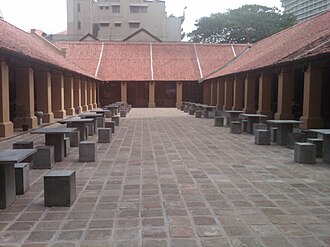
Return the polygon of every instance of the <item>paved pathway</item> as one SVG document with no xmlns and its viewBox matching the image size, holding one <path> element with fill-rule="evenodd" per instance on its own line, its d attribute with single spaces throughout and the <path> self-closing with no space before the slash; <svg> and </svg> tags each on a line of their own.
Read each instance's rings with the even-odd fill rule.
<svg viewBox="0 0 330 247">
<path fill-rule="evenodd" d="M 31 188 L 25 195 L 19 196 L 14 204 L 6 210 L 0 210 L 0 246 L 140 246 L 149 247 L 240 246 L 276 246 L 281 247 L 292 246 L 303 247 L 330 246 L 330 166 L 322 164 L 312 165 L 294 164 L 293 159 L 293 151 L 279 146 L 257 146 L 253 144 L 253 136 L 247 134 L 239 135 L 229 134 L 229 128 L 213 127 L 213 120 L 205 119 L 197 119 L 176 109 L 133 109 L 126 119 L 122 119 L 111 144 L 97 144 L 98 154 L 96 163 L 78 163 L 78 150 L 74 148 L 64 162 L 57 163 L 54 169 L 68 169 L 77 171 L 77 199 L 71 208 L 46 208 L 43 204 L 43 175 L 48 171 L 40 170 L 31 170 Z M 1 147 L 9 146 L 14 139 L 0 143 Z M 31 138 L 30 134 L 19 138 Z"/>
</svg>

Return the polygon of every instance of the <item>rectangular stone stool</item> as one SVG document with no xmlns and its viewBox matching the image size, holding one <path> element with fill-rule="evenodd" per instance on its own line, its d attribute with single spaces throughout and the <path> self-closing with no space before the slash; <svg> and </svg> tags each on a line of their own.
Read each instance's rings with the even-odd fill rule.
<svg viewBox="0 0 330 247">
<path fill-rule="evenodd" d="M 189 111 L 189 107 L 190 106 L 186 105 L 184 107 L 184 111 L 183 109 L 184 113 L 188 113 Z"/>
<path fill-rule="evenodd" d="M 184 111 L 185 104 L 184 106 L 183 103 L 180 107 L 180 110 L 183 111 Z"/>
<path fill-rule="evenodd" d="M 114 115 L 112 115 L 112 111 L 110 110 L 106 112 L 105 111 L 105 116 L 106 118 L 110 118 Z"/>
<path fill-rule="evenodd" d="M 98 142 L 101 143 L 110 143 L 111 141 L 111 128 L 99 128 L 98 131 Z"/>
<path fill-rule="evenodd" d="M 14 143 L 13 144 L 13 149 L 33 149 L 33 141 L 19 141 Z"/>
<path fill-rule="evenodd" d="M 195 108 L 194 107 L 190 107 L 189 110 L 189 115 L 194 115 L 195 113 Z"/>
<path fill-rule="evenodd" d="M 81 141 L 79 145 L 79 161 L 82 162 L 94 162 L 96 159 L 96 144 L 95 142 L 87 141 Z"/>
<path fill-rule="evenodd" d="M 127 112 L 125 111 L 127 110 L 121 110 L 120 113 L 120 117 L 126 117 Z"/>
<path fill-rule="evenodd" d="M 29 163 L 16 163 L 15 166 L 15 179 L 16 191 L 16 195 L 21 195 L 25 193 L 29 188 Z"/>
<path fill-rule="evenodd" d="M 277 127 L 273 127 L 270 129 L 271 133 L 271 142 L 276 142 L 277 140 Z"/>
<path fill-rule="evenodd" d="M 115 122 L 111 121 L 109 122 L 105 122 L 105 128 L 111 128 L 113 134 L 114 132 L 115 134 Z"/>
<path fill-rule="evenodd" d="M 88 135 L 89 136 L 93 136 L 94 134 L 94 123 L 86 123 L 86 125 L 88 128 L 88 133 L 87 131 Z"/>
<path fill-rule="evenodd" d="M 235 134 L 241 134 L 242 132 L 242 122 L 240 121 L 231 121 L 230 128 L 230 133 Z"/>
<path fill-rule="evenodd" d="M 55 163 L 54 146 L 40 146 L 36 148 L 37 150 L 34 161 L 33 166 L 34 169 L 51 169 L 54 165 Z"/>
<path fill-rule="evenodd" d="M 97 126 L 97 127 L 104 128 L 105 118 L 103 117 L 98 117 L 96 118 Z"/>
<path fill-rule="evenodd" d="M 119 116 L 114 116 L 110 119 L 114 122 L 115 122 L 115 126 L 119 126 Z"/>
<path fill-rule="evenodd" d="M 298 163 L 309 164 L 315 164 L 316 162 L 316 145 L 315 145 L 311 143 L 304 143 L 296 142 L 294 146 L 294 161 Z"/>
<path fill-rule="evenodd" d="M 243 119 L 242 122 L 242 132 L 247 132 L 247 128 L 248 122 L 246 119 Z"/>
<path fill-rule="evenodd" d="M 202 118 L 202 111 L 200 110 L 196 110 L 195 115 L 196 118 Z"/>
<path fill-rule="evenodd" d="M 255 144 L 258 145 L 270 145 L 270 132 L 271 131 L 262 129 L 259 129 L 255 130 Z"/>
<path fill-rule="evenodd" d="M 223 127 L 224 125 L 224 117 L 222 116 L 216 116 L 214 119 L 214 126 Z"/>
<path fill-rule="evenodd" d="M 267 124 L 263 123 L 253 123 L 253 132 L 251 133 L 255 134 L 255 131 L 258 129 L 263 130 L 267 129 Z"/>
<path fill-rule="evenodd" d="M 312 143 L 312 144 L 316 145 L 316 158 L 322 158 L 323 144 L 323 139 L 315 138 L 308 138 L 307 141 L 308 143 Z"/>
<path fill-rule="evenodd" d="M 66 157 L 70 152 L 70 137 L 65 137 L 64 140 L 64 156 Z"/>
<path fill-rule="evenodd" d="M 76 178 L 75 171 L 70 171 L 64 170 L 66 171 L 51 171 L 47 173 L 44 177 L 44 200 L 45 206 L 50 207 L 66 207 L 72 205 L 76 198 Z"/>
<path fill-rule="evenodd" d="M 71 132 L 65 135 L 70 138 L 70 147 L 78 147 L 80 140 L 80 131 L 78 130 Z"/>
</svg>

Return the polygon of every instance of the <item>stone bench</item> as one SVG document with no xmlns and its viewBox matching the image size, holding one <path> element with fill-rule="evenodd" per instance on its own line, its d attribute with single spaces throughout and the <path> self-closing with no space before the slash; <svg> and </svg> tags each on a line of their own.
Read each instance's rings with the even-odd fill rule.
<svg viewBox="0 0 330 247">
<path fill-rule="evenodd" d="M 87 131 L 88 136 L 93 136 L 94 134 L 94 130 L 95 132 L 94 128 L 95 129 L 94 123 L 86 123 Z"/>
<path fill-rule="evenodd" d="M 126 110 L 121 110 L 120 113 L 120 117 L 124 118 L 124 116 L 125 118 L 127 114 Z"/>
<path fill-rule="evenodd" d="M 19 141 L 14 143 L 13 144 L 13 149 L 33 149 L 33 141 Z"/>
<path fill-rule="evenodd" d="M 216 116 L 214 119 L 214 126 L 221 127 L 225 126 L 224 125 L 224 117 L 222 116 Z"/>
<path fill-rule="evenodd" d="M 76 198 L 76 178 L 75 171 L 70 171 L 64 170 L 66 171 L 51 171 L 47 173 L 44 177 L 44 200 L 45 206 L 50 207 L 66 207 L 72 205 Z"/>
<path fill-rule="evenodd" d="M 105 122 L 105 128 L 111 128 L 112 133 L 115 133 L 115 122 L 111 121 L 109 122 Z"/>
<path fill-rule="evenodd" d="M 98 131 L 98 142 L 101 143 L 110 143 L 111 141 L 111 128 L 99 128 Z"/>
<path fill-rule="evenodd" d="M 95 142 L 87 141 L 81 141 L 79 145 L 79 161 L 82 162 L 94 162 L 96 159 L 96 144 Z"/>
<path fill-rule="evenodd" d="M 241 134 L 242 132 L 242 121 L 231 121 L 230 128 L 230 133 L 235 134 Z"/>
<path fill-rule="evenodd" d="M 190 107 L 189 110 L 189 115 L 194 115 L 196 110 L 194 107 Z"/>
<path fill-rule="evenodd" d="M 114 116 L 110 119 L 114 122 L 115 122 L 115 126 L 119 126 L 119 120 L 120 122 L 119 116 Z"/>
<path fill-rule="evenodd" d="M 196 110 L 195 115 L 196 118 L 202 118 L 202 111 L 200 110 Z"/>
<path fill-rule="evenodd" d="M 258 130 L 266 130 L 267 128 L 267 124 L 263 123 L 254 123 L 253 126 L 253 130 L 252 134 L 255 134 L 255 131 Z"/>
<path fill-rule="evenodd" d="M 103 117 L 97 117 L 96 119 L 96 123 L 97 127 L 104 128 L 105 122 L 105 118 Z"/>
<path fill-rule="evenodd" d="M 65 135 L 70 138 L 70 147 L 78 147 L 80 140 L 80 131 L 78 130 L 71 132 Z"/>
<path fill-rule="evenodd" d="M 298 163 L 309 164 L 315 164 L 316 162 L 316 146 L 314 145 L 315 144 L 303 142 L 305 143 L 296 142 L 294 145 L 294 161 Z"/>
<path fill-rule="evenodd" d="M 261 129 L 256 129 L 255 132 L 255 144 L 258 145 L 270 145 L 270 132 L 269 130 Z"/>
<path fill-rule="evenodd" d="M 16 195 L 21 195 L 25 193 L 29 188 L 29 163 L 16 163 L 15 166 L 15 179 L 16 191 Z"/>
<path fill-rule="evenodd" d="M 50 169 L 54 166 L 55 162 L 54 146 L 40 146 L 36 148 L 37 150 L 34 161 L 33 166 L 34 169 Z"/>
<path fill-rule="evenodd" d="M 288 133 L 287 138 L 287 147 L 291 149 L 294 149 L 294 146 L 296 142 L 306 142 L 306 137 L 305 133 Z"/>
<path fill-rule="evenodd" d="M 316 147 L 316 158 L 322 158 L 323 154 L 322 155 L 323 149 L 323 139 L 315 138 L 308 138 L 307 141 L 309 143 L 311 143 L 315 145 Z"/>
<path fill-rule="evenodd" d="M 248 127 L 247 129 L 248 124 L 248 120 L 247 119 L 243 119 L 242 122 L 242 130 L 243 132 L 247 132 L 247 131 Z"/>
<path fill-rule="evenodd" d="M 65 137 L 64 140 L 64 156 L 67 157 L 70 153 L 70 137 Z"/>
<path fill-rule="evenodd" d="M 271 130 L 271 142 L 277 142 L 277 127 L 271 127 L 270 132 Z"/>
</svg>

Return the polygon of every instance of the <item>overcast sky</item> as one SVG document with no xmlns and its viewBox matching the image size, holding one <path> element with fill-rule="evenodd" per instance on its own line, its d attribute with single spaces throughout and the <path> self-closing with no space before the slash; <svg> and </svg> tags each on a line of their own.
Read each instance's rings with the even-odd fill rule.
<svg viewBox="0 0 330 247">
<path fill-rule="evenodd" d="M 66 30 L 66 0 L 0 0 L 0 10 L 5 20 L 22 29 L 28 31 L 33 28 L 40 29 L 49 34 L 54 34 Z M 186 13 L 186 19 L 183 25 L 183 28 L 186 33 L 191 32 L 195 28 L 194 24 L 196 19 L 204 16 L 208 16 L 212 13 L 223 12 L 227 9 L 234 9 L 239 7 L 244 4 L 258 4 L 273 7 L 281 8 L 280 0 L 204 0 L 200 1 L 194 0 L 166 0 L 166 10 L 168 15 L 173 14 L 176 16 L 182 16 L 184 7 L 187 6 Z"/>
</svg>

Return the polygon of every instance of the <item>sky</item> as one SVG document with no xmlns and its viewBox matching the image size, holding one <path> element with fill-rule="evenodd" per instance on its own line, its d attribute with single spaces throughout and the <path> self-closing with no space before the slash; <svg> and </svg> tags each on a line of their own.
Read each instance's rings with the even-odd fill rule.
<svg viewBox="0 0 330 247">
<path fill-rule="evenodd" d="M 66 0 L 0 0 L 0 10 L 4 19 L 8 22 L 28 32 L 31 29 L 39 29 L 49 34 L 54 34 L 66 30 Z M 185 21 L 182 25 L 184 32 L 189 33 L 195 29 L 194 22 L 202 16 L 209 16 L 213 13 L 224 12 L 228 9 L 234 9 L 246 4 L 256 4 L 273 7 L 281 8 L 280 0 L 204 0 L 200 1 L 194 0 L 166 0 L 166 11 L 168 15 L 182 16 L 184 8 L 187 7 L 185 15 L 186 17 Z"/>
</svg>

